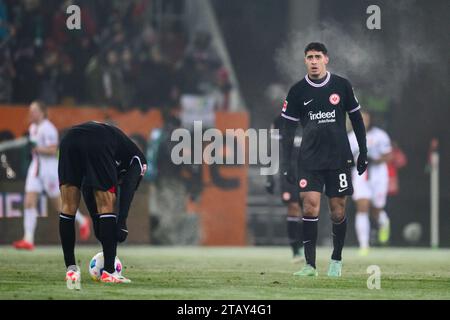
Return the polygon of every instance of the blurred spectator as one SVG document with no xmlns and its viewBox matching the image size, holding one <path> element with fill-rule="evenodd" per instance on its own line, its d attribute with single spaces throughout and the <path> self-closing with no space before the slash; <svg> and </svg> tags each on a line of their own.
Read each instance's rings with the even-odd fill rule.
<svg viewBox="0 0 450 320">
<path fill-rule="evenodd" d="M 76 42 L 75 38 L 79 38 L 84 37 L 90 39 L 94 37 L 97 31 L 95 20 L 93 18 L 90 10 L 88 6 L 83 6 L 81 11 L 81 15 L 82 27 L 80 30 L 69 30 L 66 25 L 66 23 L 68 16 L 66 12 L 67 8 L 75 2 L 71 0 L 67 0 L 62 2 L 57 11 L 53 14 L 52 21 L 52 26 L 51 35 L 50 39 L 59 47 Z"/>
<path fill-rule="evenodd" d="M 204 31 L 197 31 L 192 42 L 187 49 L 185 56 L 187 61 L 192 62 L 202 62 L 206 64 L 210 68 L 213 70 L 216 70 L 222 66 L 222 62 L 214 47 L 212 45 L 211 36 L 208 32 Z"/>
<path fill-rule="evenodd" d="M 121 57 L 121 65 L 122 69 L 125 88 L 124 87 L 125 93 L 124 102 L 125 106 L 130 106 L 134 103 L 133 99 L 136 94 L 136 79 L 138 71 L 134 55 L 130 48 L 126 47 L 122 52 Z"/>
<path fill-rule="evenodd" d="M 208 32 L 197 32 L 192 43 L 187 50 L 181 67 L 178 74 L 178 85 L 181 94 L 186 94 L 205 95 L 213 93 L 216 87 L 216 71 L 221 67 L 221 63 L 220 59 L 211 45 L 211 38 Z"/>
<path fill-rule="evenodd" d="M 232 87 L 231 84 L 228 71 L 223 67 L 221 67 L 216 73 L 216 84 L 218 88 L 219 95 L 217 99 L 218 102 L 217 109 L 221 111 L 227 111 L 229 110 L 230 102 L 230 92 Z"/>
<path fill-rule="evenodd" d="M 388 196 L 396 196 L 399 192 L 399 185 L 398 170 L 406 166 L 408 161 L 406 156 L 404 152 L 400 148 L 397 143 L 398 142 L 392 141 L 392 149 L 391 156 L 388 162 L 387 161 L 388 169 L 389 180 L 388 189 Z"/>
<path fill-rule="evenodd" d="M 93 103 L 97 105 L 101 105 L 104 101 L 103 89 L 102 74 L 102 66 L 104 63 L 103 57 L 99 56 L 94 56 L 89 62 L 86 68 L 85 74 L 86 78 L 86 87 L 85 85 L 86 91 L 87 99 Z"/>
<path fill-rule="evenodd" d="M 46 27 L 45 23 L 48 21 L 44 15 L 43 8 L 40 0 L 25 0 L 20 3 L 22 4 L 18 9 L 16 18 L 17 18 L 16 24 L 17 30 L 17 35 L 19 39 L 24 39 L 29 42 L 33 44 L 36 48 L 40 48 L 44 45 L 45 31 Z"/>
<path fill-rule="evenodd" d="M 123 73 L 120 64 L 118 52 L 115 50 L 111 50 L 107 53 L 106 60 L 106 64 L 102 74 L 103 91 L 105 99 L 105 103 L 112 106 L 117 106 L 120 110 L 124 111 L 126 106 L 125 99 L 125 86 Z"/>
<path fill-rule="evenodd" d="M 145 179 L 151 182 L 149 191 L 150 229 L 151 243 L 159 245 L 193 245 L 198 244 L 200 237 L 198 216 L 194 214 L 188 214 L 186 204 L 191 190 L 187 189 L 191 187 L 183 177 L 183 172 L 184 166 L 175 165 L 170 159 L 172 149 L 176 143 L 170 140 L 172 132 L 181 126 L 180 118 L 173 112 L 169 113 L 164 113 L 164 127 L 155 129 L 150 134 L 146 156 L 150 165 L 145 177 Z M 201 178 L 196 180 L 201 181 Z"/>
<path fill-rule="evenodd" d="M 185 53 L 186 43 L 186 39 L 181 27 L 177 27 L 177 24 L 173 23 L 166 22 L 165 24 L 163 21 L 159 43 L 161 49 L 161 53 L 166 59 L 171 66 L 175 67 L 178 62 L 182 61 Z"/>
<path fill-rule="evenodd" d="M 182 64 L 177 73 L 177 90 L 180 96 L 184 95 L 213 96 L 215 100 L 215 109 L 227 111 L 229 106 L 229 96 L 231 88 L 228 71 L 223 67 L 222 63 L 211 42 L 211 35 L 207 32 L 199 31 L 196 34 L 192 43 L 187 50 Z"/>
<path fill-rule="evenodd" d="M 13 82 L 13 101 L 19 103 L 28 103 L 37 97 L 37 84 L 36 79 L 38 76 L 35 67 L 37 60 L 37 51 L 32 43 L 30 43 L 24 39 L 21 40 L 17 39 L 14 43 L 12 56 L 15 70 L 16 70 L 16 76 Z"/>
<path fill-rule="evenodd" d="M 70 58 L 67 56 L 62 59 L 61 73 L 59 81 L 60 81 L 60 100 L 63 104 L 68 105 L 72 105 L 76 103 L 76 98 L 82 96 L 80 92 L 82 88 L 79 84 L 79 77 L 76 77 L 75 74 L 73 64 Z"/>
<path fill-rule="evenodd" d="M 0 0 L 0 44 L 7 40 L 9 33 L 8 16 L 8 12 L 7 7 L 4 1 L 5 0 Z"/>
<path fill-rule="evenodd" d="M 11 103 L 12 99 L 12 89 L 13 79 L 15 75 L 15 71 L 13 67 L 9 50 L 0 48 L 0 103 Z"/>
<path fill-rule="evenodd" d="M 183 1 L 175 0 L 165 1 L 155 10 L 153 0 L 93 0 L 0 0 L 0 44 L 10 51 L 10 65 L 2 65 L 0 71 L 3 100 L 15 103 L 28 103 L 39 97 L 50 104 L 77 104 L 84 103 L 114 106 L 123 111 L 135 106 L 144 111 L 151 107 L 171 108 L 179 104 L 180 94 L 216 95 L 219 110 L 227 110 L 230 87 L 229 76 L 212 44 L 211 34 L 199 30 L 187 49 L 182 19 Z M 81 7 L 82 30 L 70 30 L 66 28 L 67 7 L 73 4 Z"/>
<path fill-rule="evenodd" d="M 134 0 L 128 8 L 124 19 L 127 26 L 131 33 L 138 33 L 142 28 L 146 22 L 151 20 L 151 13 L 152 11 L 151 0 Z"/>
<path fill-rule="evenodd" d="M 20 168 L 21 158 L 18 158 L 23 154 L 17 149 L 6 150 L 7 151 L 0 152 L 0 181 L 2 181 L 19 178 Z M 9 141 L 15 138 L 14 134 L 8 130 L 0 130 L 0 142 Z M 22 175 L 20 178 L 23 178 Z"/>
<path fill-rule="evenodd" d="M 163 58 L 160 53 L 158 47 L 152 47 L 149 52 L 143 55 L 143 61 L 141 61 L 136 83 L 137 97 L 137 104 L 141 106 L 141 109 L 146 110 L 150 107 L 160 106 L 163 107 L 171 105 L 171 93 L 173 86 L 171 68 Z"/>
<path fill-rule="evenodd" d="M 60 72 L 59 59 L 59 53 L 56 51 L 48 51 L 44 53 L 43 61 L 36 63 L 35 70 L 38 76 L 38 90 L 37 95 L 38 99 L 50 105 L 55 104 L 59 101 Z"/>
</svg>

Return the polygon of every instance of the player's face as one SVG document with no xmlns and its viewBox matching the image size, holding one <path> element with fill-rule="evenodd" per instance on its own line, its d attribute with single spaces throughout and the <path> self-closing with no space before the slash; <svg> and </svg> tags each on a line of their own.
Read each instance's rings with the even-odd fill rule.
<svg viewBox="0 0 450 320">
<path fill-rule="evenodd" d="M 329 60 L 328 56 L 319 51 L 311 50 L 306 53 L 305 58 L 305 64 L 307 68 L 308 75 L 312 78 L 317 79 L 323 78 L 326 74 L 326 65 L 328 64 Z"/>
<path fill-rule="evenodd" d="M 34 103 L 33 102 L 30 106 L 29 113 L 29 119 L 31 123 L 39 123 L 44 117 L 44 115 L 38 104 Z"/>
</svg>

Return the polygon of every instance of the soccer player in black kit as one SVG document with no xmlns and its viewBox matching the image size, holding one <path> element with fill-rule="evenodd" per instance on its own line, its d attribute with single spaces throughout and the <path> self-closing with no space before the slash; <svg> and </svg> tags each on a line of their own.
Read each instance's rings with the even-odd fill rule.
<svg viewBox="0 0 450 320">
<path fill-rule="evenodd" d="M 65 263 L 67 268 L 66 277 L 68 289 L 80 289 L 80 268 L 76 264 L 74 251 L 75 245 L 74 215 L 79 206 L 82 192 L 90 212 L 95 211 L 98 216 L 94 221 L 95 234 L 102 244 L 104 257 L 104 270 L 99 281 L 109 283 L 127 283 L 131 281 L 116 273 L 114 268 L 117 246 L 117 242 L 125 239 L 127 231 L 126 226 L 126 215 L 135 191 L 147 167 L 146 159 L 137 146 L 119 129 L 111 125 L 97 122 L 88 122 L 70 128 L 60 143 L 60 151 L 58 167 L 62 204 L 59 228 Z M 119 179 L 123 183 L 120 204 L 122 212 L 118 219 L 114 210 Z"/>
<path fill-rule="evenodd" d="M 357 169 L 360 176 L 367 168 L 367 157 L 366 134 L 359 103 L 355 97 L 350 82 L 346 79 L 327 71 L 326 67 L 329 61 L 327 50 L 324 44 L 314 42 L 307 45 L 305 49 L 305 64 L 307 68 L 307 75 L 290 89 L 282 109 L 283 122 L 281 126 L 281 132 L 283 140 L 282 172 L 288 182 L 298 184 L 300 188 L 300 196 L 303 212 L 303 240 L 306 263 L 303 269 L 295 273 L 296 276 L 317 276 L 316 263 L 316 247 L 321 194 L 324 190 L 327 196 L 332 220 L 333 251 L 328 271 L 328 277 L 341 277 L 342 267 L 342 251 L 346 234 L 347 222 L 345 211 L 346 197 L 352 195 L 353 191 L 350 167 L 355 166 L 347 136 L 346 125 L 346 114 L 348 114 L 358 141 L 360 153 L 357 162 Z M 299 121 L 303 128 L 303 136 L 298 159 L 298 173 L 297 177 L 291 160 L 294 135 Z"/>
<path fill-rule="evenodd" d="M 304 260 L 302 236 L 302 231 L 303 227 L 302 222 L 302 215 L 299 203 L 299 188 L 297 184 L 288 183 L 284 177 L 280 174 L 279 185 L 279 189 L 282 201 L 287 207 L 286 225 L 289 244 L 291 248 L 293 256 L 292 263 L 300 263 Z M 291 161 L 297 161 L 298 152 L 301 141 L 301 128 L 298 128 L 294 140 L 294 148 L 292 154 Z M 276 187 L 276 183 L 274 175 L 268 175 L 266 181 L 266 191 L 271 194 L 274 194 Z M 283 121 L 283 117 L 279 114 L 274 120 L 270 128 L 280 130 L 280 127 Z M 279 131 L 278 134 L 271 133 L 271 139 L 278 140 L 282 147 L 283 138 Z"/>
</svg>

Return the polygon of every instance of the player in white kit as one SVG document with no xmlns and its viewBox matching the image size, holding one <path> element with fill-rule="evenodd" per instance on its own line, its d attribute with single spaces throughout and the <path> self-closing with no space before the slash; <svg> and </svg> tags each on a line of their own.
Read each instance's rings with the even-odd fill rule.
<svg viewBox="0 0 450 320">
<path fill-rule="evenodd" d="M 58 132 L 54 125 L 47 119 L 46 106 L 41 102 L 36 101 L 30 104 L 29 115 L 29 119 L 31 123 L 29 130 L 29 137 L 32 144 L 32 160 L 28 169 L 25 187 L 24 212 L 24 238 L 13 243 L 13 246 L 17 249 L 34 250 L 34 236 L 37 223 L 37 204 L 39 195 L 45 191 L 55 210 L 59 212 L 61 207 L 58 174 L 58 161 L 57 157 L 58 147 Z M 80 239 L 87 240 L 90 235 L 90 221 L 79 212 L 77 212 L 76 218 L 80 228 Z"/>
<path fill-rule="evenodd" d="M 388 174 L 387 162 L 390 156 L 392 148 L 390 139 L 387 133 L 383 130 L 377 127 L 371 125 L 370 113 L 362 112 L 364 123 L 367 130 L 367 143 L 369 163 L 368 169 L 363 175 L 359 176 L 354 168 L 352 174 L 354 190 L 353 198 L 356 203 L 357 212 L 355 222 L 356 232 L 360 248 L 359 254 L 364 256 L 368 254 L 369 250 L 370 226 L 369 212 L 372 213 L 373 220 L 378 222 L 379 231 L 378 235 L 378 239 L 381 244 L 385 244 L 389 239 L 389 219 L 385 210 L 389 179 Z M 358 144 L 353 131 L 348 134 L 351 149 L 355 159 L 359 153 Z"/>
</svg>

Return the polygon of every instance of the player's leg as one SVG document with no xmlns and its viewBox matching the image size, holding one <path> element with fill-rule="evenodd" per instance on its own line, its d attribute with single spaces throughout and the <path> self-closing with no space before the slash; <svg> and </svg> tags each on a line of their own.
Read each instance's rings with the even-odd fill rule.
<svg viewBox="0 0 450 320">
<path fill-rule="evenodd" d="M 95 237 L 100 241 L 99 230 L 99 218 L 98 211 L 95 198 L 94 191 L 92 187 L 84 186 L 82 188 L 82 195 L 90 216 L 92 220 Z"/>
<path fill-rule="evenodd" d="M 75 264 L 74 248 L 75 244 L 75 216 L 78 209 L 81 197 L 80 191 L 78 187 L 67 184 L 65 185 L 61 185 L 60 189 L 61 191 L 61 203 L 60 226 L 60 235 L 62 243 L 66 266 L 73 265 Z"/>
<path fill-rule="evenodd" d="M 294 275 L 303 276 L 317 276 L 318 274 L 316 270 L 316 247 L 318 232 L 318 217 L 320 209 L 320 205 L 321 193 L 316 191 L 308 191 L 306 192 L 301 192 L 300 196 L 303 206 L 303 241 L 306 264 L 304 268 L 298 272 L 294 273 Z"/>
<path fill-rule="evenodd" d="M 388 177 L 386 171 L 381 171 L 370 181 L 373 192 L 372 203 L 372 211 L 371 211 L 373 220 L 378 223 L 378 239 L 379 243 L 383 245 L 387 243 L 389 239 L 390 235 L 390 221 L 388 216 L 384 208 L 386 204 L 388 189 Z"/>
<path fill-rule="evenodd" d="M 301 211 L 299 197 L 299 189 L 297 185 L 293 185 L 289 184 L 283 179 L 281 179 L 281 197 L 283 202 L 287 207 L 287 212 L 286 223 L 288 239 L 292 251 L 293 257 L 293 263 L 298 263 L 302 262 L 303 258 L 303 245 L 302 228 L 303 228 Z"/>
<path fill-rule="evenodd" d="M 80 191 L 78 187 L 67 184 L 60 186 L 61 194 L 61 209 L 59 227 L 60 236 L 64 257 L 65 264 L 67 269 L 66 276 L 67 287 L 70 289 L 80 289 L 81 274 L 79 268 L 76 264 L 74 249 L 75 249 L 75 216 L 79 206 L 81 195 Z"/>
<path fill-rule="evenodd" d="M 289 243 L 291 247 L 293 256 L 293 263 L 300 263 L 303 259 L 303 248 L 302 227 L 303 229 L 302 221 L 302 217 L 300 213 L 301 210 L 298 202 L 289 202 L 287 205 L 287 230 Z"/>
<path fill-rule="evenodd" d="M 17 249 L 34 250 L 34 238 L 38 215 L 37 210 L 37 204 L 39 193 L 35 192 L 26 192 L 24 202 L 24 218 L 23 222 L 24 232 L 24 236 L 22 240 L 17 241 L 12 244 Z"/>
<path fill-rule="evenodd" d="M 61 197 L 60 192 L 58 188 L 59 183 L 58 176 L 54 171 L 48 168 L 46 173 L 44 177 L 43 176 L 44 189 L 48 196 L 53 207 L 59 212 L 61 212 Z M 89 237 L 91 232 L 90 227 L 89 220 L 84 217 L 81 213 L 79 209 L 75 215 L 75 222 L 77 222 L 80 228 L 80 236 L 81 240 L 87 240 Z"/>
<path fill-rule="evenodd" d="M 117 217 L 115 213 L 114 213 L 116 197 L 115 193 L 110 191 L 105 191 L 95 190 L 94 192 L 99 218 L 99 236 L 102 244 L 104 257 L 104 270 L 101 277 L 101 282 L 118 283 L 130 282 L 129 280 L 119 275 L 115 271 L 114 264 L 117 251 L 116 225 Z"/>
<path fill-rule="evenodd" d="M 379 240 L 380 244 L 385 245 L 389 241 L 390 235 L 390 220 L 387 213 L 384 209 L 381 209 L 378 215 L 379 235 Z"/>
<path fill-rule="evenodd" d="M 34 236 L 37 223 L 37 204 L 39 193 L 33 192 L 28 192 L 25 194 L 24 215 L 24 226 L 25 234 L 24 239 L 30 243 L 34 243 Z"/>
<path fill-rule="evenodd" d="M 347 227 L 347 220 L 345 212 L 346 200 L 347 196 L 351 196 L 353 193 L 353 187 L 351 177 L 351 173 L 349 168 L 345 168 L 338 170 L 331 170 L 326 173 L 326 194 L 329 199 L 329 205 L 332 223 L 333 251 L 328 272 L 328 276 L 341 276 L 342 262 L 342 252 L 344 245 Z"/>
<path fill-rule="evenodd" d="M 115 272 L 114 263 L 117 252 L 117 248 L 116 227 L 117 229 L 116 215 L 114 212 L 116 197 L 116 195 L 113 190 L 107 191 L 94 190 L 96 205 L 98 210 L 99 222 L 98 220 L 99 230 L 99 237 L 102 244 L 104 257 L 104 271 L 102 272 L 101 281 L 108 283 L 128 283 L 132 281 L 120 275 Z"/>
<path fill-rule="evenodd" d="M 104 269 L 100 281 L 118 283 L 129 282 L 129 280 L 122 277 L 115 271 L 114 264 L 117 251 L 117 216 L 115 208 L 116 198 L 116 189 L 118 185 L 118 180 L 116 163 L 111 152 L 111 145 L 107 143 L 100 137 L 90 137 L 85 146 L 86 149 L 84 154 L 86 171 L 83 187 L 92 187 L 98 216 L 98 235 L 103 248 L 104 262 Z"/>
<path fill-rule="evenodd" d="M 318 232 L 318 219 L 320 208 L 320 201 L 325 181 L 325 177 L 322 171 L 309 171 L 299 167 L 298 174 L 298 183 L 300 194 L 299 193 L 302 211 L 303 231 L 303 241 L 306 264 L 304 268 L 298 272 L 294 273 L 294 275 L 303 276 L 317 276 L 318 274 L 316 268 L 316 247 Z"/>
<path fill-rule="evenodd" d="M 387 243 L 389 239 L 390 235 L 390 221 L 388 216 L 386 212 L 383 207 L 375 207 L 375 203 L 372 207 L 371 212 L 373 220 L 377 222 L 378 226 L 378 239 L 379 243 L 383 245 Z"/>
<path fill-rule="evenodd" d="M 60 195 L 61 199 L 59 229 L 61 243 L 63 251 L 65 264 L 67 269 L 66 276 L 66 281 L 68 289 L 80 289 L 81 274 L 80 269 L 76 264 L 75 253 L 75 216 L 80 204 L 81 196 L 80 188 L 82 180 L 84 176 L 84 165 L 82 155 L 83 151 L 80 145 L 79 137 L 70 130 L 61 141 L 59 150 L 58 169 L 58 179 L 60 186 Z"/>
<path fill-rule="evenodd" d="M 366 256 L 369 251 L 370 227 L 369 211 L 370 211 L 370 199 L 360 199 L 356 201 L 356 209 L 357 211 L 355 219 L 355 228 L 360 250 L 359 251 L 360 256 Z"/>
<path fill-rule="evenodd" d="M 34 250 L 34 236 L 37 223 L 37 219 L 38 215 L 37 210 L 37 203 L 39 195 L 43 192 L 43 185 L 41 180 L 38 174 L 37 165 L 36 163 L 32 162 L 28 169 L 25 185 L 24 214 L 23 212 L 24 218 L 23 222 L 24 230 L 24 237 L 20 240 L 14 242 L 13 245 L 16 249 Z"/>
<path fill-rule="evenodd" d="M 90 227 L 90 222 L 88 218 L 84 215 L 82 214 L 80 210 L 78 210 L 75 217 L 77 223 L 79 227 L 80 239 L 84 241 L 88 240 L 90 236 L 91 232 Z"/>
<path fill-rule="evenodd" d="M 329 268 L 328 276 L 341 276 L 342 260 L 342 252 L 344 245 L 347 227 L 347 221 L 345 213 L 345 209 L 346 197 L 335 197 L 329 199 L 329 205 L 331 213 L 332 227 L 333 247 L 333 251 Z"/>
<path fill-rule="evenodd" d="M 81 213 L 79 209 L 78 209 L 76 213 L 75 218 L 76 223 L 78 223 L 79 227 L 80 236 L 81 240 L 85 241 L 89 238 L 90 234 L 90 224 L 88 219 Z M 61 207 L 62 207 L 60 194 L 59 191 L 55 192 L 50 192 L 50 191 L 46 189 L 46 191 L 49 196 L 50 201 L 53 207 L 54 208 L 59 212 L 61 212 Z"/>
<path fill-rule="evenodd" d="M 370 204 L 371 195 L 372 193 L 370 189 L 368 180 L 367 171 L 361 176 L 358 175 L 356 169 L 352 169 L 352 180 L 354 188 L 353 199 L 356 205 L 355 228 L 356 233 L 360 248 L 359 253 L 362 256 L 366 256 L 369 252 L 370 226 L 370 219 L 369 215 L 371 202 Z"/>
</svg>

